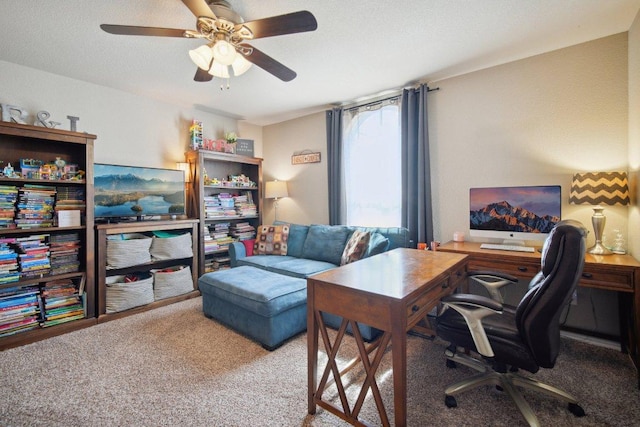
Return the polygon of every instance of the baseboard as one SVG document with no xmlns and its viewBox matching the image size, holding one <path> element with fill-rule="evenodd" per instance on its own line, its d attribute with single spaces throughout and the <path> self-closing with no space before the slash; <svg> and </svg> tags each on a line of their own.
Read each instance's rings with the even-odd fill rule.
<svg viewBox="0 0 640 427">
<path fill-rule="evenodd" d="M 620 351 L 620 344 L 619 342 L 597 337 L 585 335 L 573 332 L 565 331 L 561 331 L 561 336 L 567 338 L 568 338 L 598 346 Z"/>
</svg>

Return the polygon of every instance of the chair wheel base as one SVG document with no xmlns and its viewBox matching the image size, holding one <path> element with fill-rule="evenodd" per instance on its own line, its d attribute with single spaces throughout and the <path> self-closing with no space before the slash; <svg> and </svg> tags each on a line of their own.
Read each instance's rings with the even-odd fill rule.
<svg viewBox="0 0 640 427">
<path fill-rule="evenodd" d="M 445 396 L 445 405 L 449 408 L 453 408 L 457 407 L 457 402 L 454 396 Z"/>
<path fill-rule="evenodd" d="M 586 414 L 583 408 L 577 404 L 573 403 L 569 403 L 568 405 L 568 409 L 574 416 L 578 417 L 582 417 L 586 415 Z"/>
<path fill-rule="evenodd" d="M 455 362 L 451 360 L 447 359 L 446 362 L 446 367 L 451 369 L 455 369 L 457 366 L 456 362 Z"/>
</svg>

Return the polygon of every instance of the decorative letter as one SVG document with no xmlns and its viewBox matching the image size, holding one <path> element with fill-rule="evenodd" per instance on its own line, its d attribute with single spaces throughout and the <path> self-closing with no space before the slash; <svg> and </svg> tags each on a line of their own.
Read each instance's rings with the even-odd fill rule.
<svg viewBox="0 0 640 427">
<path fill-rule="evenodd" d="M 76 124 L 78 120 L 79 122 L 79 117 L 71 116 L 67 116 L 70 122 L 70 130 L 75 132 L 76 131 Z"/>
<path fill-rule="evenodd" d="M 50 128 L 54 128 L 61 123 L 52 121 L 48 121 L 46 120 L 50 118 L 50 113 L 46 111 L 39 111 L 36 116 L 37 118 L 35 123 L 33 124 L 36 126 L 40 126 Z"/>
<path fill-rule="evenodd" d="M 22 107 L 6 104 L 0 104 L 2 111 L 2 120 L 8 122 L 12 122 L 22 124 L 26 124 L 26 120 L 28 115 L 26 111 Z"/>
</svg>

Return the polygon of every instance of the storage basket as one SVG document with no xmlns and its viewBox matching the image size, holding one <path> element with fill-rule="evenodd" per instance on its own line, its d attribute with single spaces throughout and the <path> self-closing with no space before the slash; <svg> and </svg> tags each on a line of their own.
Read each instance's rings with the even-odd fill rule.
<svg viewBox="0 0 640 427">
<path fill-rule="evenodd" d="M 144 275 L 140 280 L 129 282 L 125 282 L 125 276 L 111 276 L 106 278 L 106 313 L 115 313 L 139 306 L 148 304 L 154 302 L 153 281 L 153 277 Z"/>
<path fill-rule="evenodd" d="M 107 242 L 107 268 L 122 268 L 151 262 L 150 247 L 152 242 L 152 238 L 143 234 L 135 233 L 122 234 L 109 236 Z"/>
<path fill-rule="evenodd" d="M 156 233 L 153 237 L 150 249 L 150 253 L 153 259 L 157 260 L 174 259 L 188 258 L 193 256 L 192 241 L 191 233 L 180 234 L 180 235 L 165 233 Z"/>
<path fill-rule="evenodd" d="M 189 266 L 177 266 L 166 269 L 160 270 L 152 270 L 154 279 L 153 288 L 153 292 L 155 300 L 158 300 L 187 293 L 194 290 L 191 270 Z"/>
</svg>

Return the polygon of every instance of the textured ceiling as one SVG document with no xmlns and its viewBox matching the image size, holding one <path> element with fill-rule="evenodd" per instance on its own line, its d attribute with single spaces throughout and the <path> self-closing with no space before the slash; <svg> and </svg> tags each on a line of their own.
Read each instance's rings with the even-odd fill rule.
<svg viewBox="0 0 640 427">
<path fill-rule="evenodd" d="M 181 0 L 1 0 L 0 5 L 0 60 L 6 61 L 184 106 L 188 106 L 245 120 L 258 125 L 266 125 L 420 82 L 429 82 L 627 31 L 640 8 L 640 0 L 265 0 L 230 0 L 232 7 L 247 21 L 303 10 L 311 11 L 319 22 L 317 31 L 255 40 L 253 45 L 297 72 L 299 77 L 290 82 L 283 82 L 255 66 L 242 76 L 230 79 L 230 90 L 220 90 L 220 80 L 202 83 L 192 81 L 196 69 L 188 56 L 188 50 L 201 45 L 202 41 L 175 38 L 120 36 L 105 33 L 98 27 L 102 23 L 195 29 L 195 18 Z"/>
</svg>

